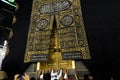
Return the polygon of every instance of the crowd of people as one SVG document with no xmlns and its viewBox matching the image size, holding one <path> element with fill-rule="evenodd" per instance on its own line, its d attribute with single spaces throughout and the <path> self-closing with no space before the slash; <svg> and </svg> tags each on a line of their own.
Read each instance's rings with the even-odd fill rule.
<svg viewBox="0 0 120 80">
<path fill-rule="evenodd" d="M 38 78 L 34 77 L 30 77 L 29 75 L 25 73 L 21 74 L 17 74 L 14 76 L 14 80 L 93 80 L 93 77 L 87 74 L 86 74 L 83 76 L 77 76 L 77 78 L 75 79 L 71 78 L 69 74 L 68 76 L 68 70 L 62 70 L 64 69 L 57 70 L 51 69 L 53 70 L 49 70 L 45 71 L 46 70 L 40 71 L 39 76 Z M 0 74 L 0 80 L 9 80 L 7 74 L 5 72 L 1 71 Z"/>
<path fill-rule="evenodd" d="M 40 76 L 40 80 L 47 80 L 43 78 L 47 78 L 49 75 L 50 79 L 51 80 L 57 80 L 62 79 L 67 80 L 68 76 L 68 71 L 66 70 L 61 70 L 63 69 L 57 70 L 55 70 L 51 69 L 53 70 L 41 71 Z"/>
</svg>

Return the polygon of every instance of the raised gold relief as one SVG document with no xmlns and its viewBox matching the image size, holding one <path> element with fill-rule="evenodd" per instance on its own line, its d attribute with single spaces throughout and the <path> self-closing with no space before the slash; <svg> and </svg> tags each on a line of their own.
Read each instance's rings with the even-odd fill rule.
<svg viewBox="0 0 120 80">
<path fill-rule="evenodd" d="M 40 62 L 40 67 L 41 69 L 56 68 L 61 68 L 72 69 L 73 64 L 71 63 L 76 59 L 90 59 L 90 55 L 87 41 L 82 18 L 82 14 L 81 10 L 80 1 L 78 0 L 33 0 L 33 4 L 31 17 L 30 28 L 29 28 L 27 44 L 25 57 L 24 61 L 27 62 Z"/>
</svg>

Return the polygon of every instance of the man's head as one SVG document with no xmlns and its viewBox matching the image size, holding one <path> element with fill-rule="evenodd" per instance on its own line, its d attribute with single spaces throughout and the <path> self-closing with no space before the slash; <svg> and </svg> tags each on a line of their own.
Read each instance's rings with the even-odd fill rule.
<svg viewBox="0 0 120 80">
<path fill-rule="evenodd" d="M 51 80 L 51 76 L 50 73 L 45 73 L 43 77 L 43 80 Z"/>
<path fill-rule="evenodd" d="M 33 77 L 31 78 L 29 79 L 31 80 L 37 80 Z"/>
</svg>

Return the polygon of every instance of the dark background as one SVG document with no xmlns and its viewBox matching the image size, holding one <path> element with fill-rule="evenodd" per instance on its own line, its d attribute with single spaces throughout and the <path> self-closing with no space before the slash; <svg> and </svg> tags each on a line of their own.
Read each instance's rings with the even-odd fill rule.
<svg viewBox="0 0 120 80">
<path fill-rule="evenodd" d="M 120 11 L 119 6 L 120 8 L 119 0 L 81 0 L 82 9 L 85 26 L 86 31 L 89 45 L 92 59 L 90 60 L 83 61 L 89 69 L 91 73 L 95 78 L 95 80 L 110 80 L 111 75 L 113 78 L 114 76 L 114 80 L 118 80 L 118 79 L 120 75 L 120 68 L 119 70 L 120 64 Z M 17 21 L 13 28 L 14 35 L 10 41 L 9 44 L 10 49 L 10 53 L 6 57 L 3 63 L 3 70 L 5 70 L 9 75 L 22 72 L 28 67 L 28 64 L 24 64 L 24 56 L 26 44 L 28 28 L 29 28 L 30 16 L 31 14 L 32 0 L 20 0 L 16 2 L 18 2 L 20 7 L 16 14 L 17 20 Z"/>
</svg>

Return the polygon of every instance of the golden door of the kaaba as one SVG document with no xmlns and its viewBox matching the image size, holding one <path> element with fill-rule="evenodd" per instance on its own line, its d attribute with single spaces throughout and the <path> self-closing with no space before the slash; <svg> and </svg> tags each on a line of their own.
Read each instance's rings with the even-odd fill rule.
<svg viewBox="0 0 120 80">
<path fill-rule="evenodd" d="M 83 22 L 81 9 L 80 0 L 33 0 L 32 10 L 31 17 L 30 25 L 28 34 L 28 38 L 27 42 L 26 51 L 24 62 L 40 62 L 39 67 L 39 68 L 43 70 L 45 69 L 49 69 L 53 68 L 58 69 L 60 68 L 71 69 L 75 68 L 75 64 L 74 60 L 77 59 L 90 59 L 90 55 L 87 42 L 86 35 Z"/>
</svg>

